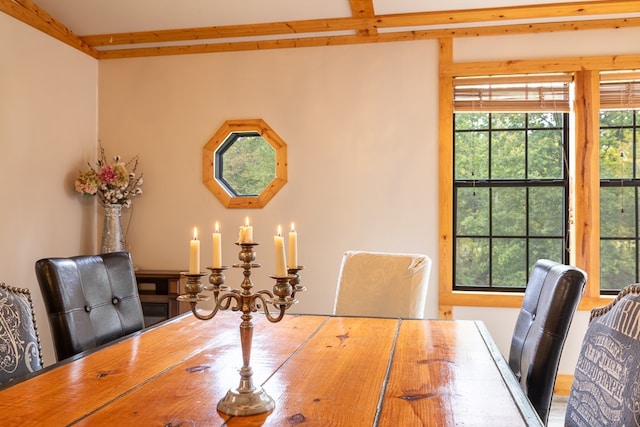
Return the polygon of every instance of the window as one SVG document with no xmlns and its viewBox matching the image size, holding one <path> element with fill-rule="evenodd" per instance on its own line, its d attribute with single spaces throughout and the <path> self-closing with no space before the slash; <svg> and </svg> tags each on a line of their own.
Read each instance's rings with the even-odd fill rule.
<svg viewBox="0 0 640 427">
<path fill-rule="evenodd" d="M 226 208 L 263 208 L 287 182 L 287 145 L 261 118 L 251 120 L 228 120 L 220 127 L 203 148 L 203 183 Z"/>
<path fill-rule="evenodd" d="M 617 287 L 636 280 L 636 270 L 640 269 L 640 239 L 633 235 L 640 232 L 640 204 L 636 200 L 636 187 L 631 190 L 632 180 L 639 179 L 638 126 L 640 103 L 640 72 L 619 71 L 621 67 L 628 69 L 637 67 L 638 58 L 632 55 L 473 62 L 454 62 L 453 39 L 440 39 L 439 120 L 439 265 L 438 272 L 440 317 L 451 318 L 457 306 L 522 308 L 523 292 L 486 292 L 502 288 L 459 286 L 455 276 L 458 225 L 456 192 L 458 167 L 455 163 L 456 117 L 462 113 L 483 113 L 488 114 L 553 112 L 563 113 L 569 141 L 563 166 L 569 178 L 568 195 L 569 205 L 565 243 L 568 254 L 566 262 L 577 266 L 587 272 L 588 278 L 578 310 L 589 310 L 606 305 L 612 298 L 611 284 Z M 539 82 L 561 81 L 567 95 L 556 85 L 547 89 L 520 91 L 520 97 L 529 101 L 518 107 L 515 102 L 507 105 L 506 101 L 517 98 L 503 90 L 487 90 L 495 82 L 509 83 Z M 626 143 L 625 178 L 617 182 L 611 180 L 622 177 L 611 173 L 622 168 L 615 156 L 621 156 L 619 149 L 608 150 L 609 162 L 605 165 L 601 157 L 608 145 L 616 146 L 605 133 L 620 132 L 626 128 L 620 135 L 634 137 Z M 607 212 L 614 197 L 624 197 L 625 230 L 614 230 Z M 603 244 L 611 244 L 616 240 L 616 244 L 636 246 L 635 252 L 628 251 L 630 267 L 621 263 Z M 622 187 L 625 193 L 616 195 L 613 189 Z M 634 210 L 633 219 L 626 216 L 628 209 Z M 624 119 L 617 113 L 625 110 L 627 115 Z M 612 83 L 624 83 L 617 87 Z M 600 127 L 601 117 L 605 123 Z M 497 101 L 504 101 L 501 107 Z M 533 102 L 537 95 L 538 103 Z"/>
<path fill-rule="evenodd" d="M 620 73 L 602 74 L 601 93 L 600 130 L 600 248 L 601 265 L 600 278 L 602 293 L 615 294 L 628 284 L 640 281 L 639 261 L 640 255 L 640 210 L 638 194 L 640 183 L 640 156 L 638 143 L 640 136 L 640 116 L 637 110 L 640 106 L 640 82 L 620 80 Z"/>
<path fill-rule="evenodd" d="M 475 81 L 463 79 L 454 84 L 454 155 L 453 208 L 454 241 L 453 290 L 522 291 L 526 286 L 530 269 L 538 258 L 547 258 L 561 262 L 568 262 L 569 175 L 568 171 L 569 143 L 568 84 L 566 77 L 557 82 L 531 81 L 529 77 L 512 76 L 507 79 Z"/>
<path fill-rule="evenodd" d="M 214 153 L 215 165 L 215 179 L 220 183 L 234 196 L 258 196 L 276 176 L 275 159 L 275 149 L 257 132 L 233 132 L 228 136 L 220 147 Z"/>
</svg>

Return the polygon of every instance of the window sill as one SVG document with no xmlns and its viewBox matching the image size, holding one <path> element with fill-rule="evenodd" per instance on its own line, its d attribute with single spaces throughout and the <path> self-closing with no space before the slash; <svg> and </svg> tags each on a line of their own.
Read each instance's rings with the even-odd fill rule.
<svg viewBox="0 0 640 427">
<path fill-rule="evenodd" d="M 524 293 L 481 292 L 465 291 L 450 291 L 439 293 L 439 304 L 441 308 L 444 306 L 460 306 L 483 307 L 516 308 L 521 308 Z M 587 311 L 604 306 L 611 302 L 616 296 L 608 296 L 592 297 L 583 296 L 577 310 L 583 311 Z"/>
</svg>

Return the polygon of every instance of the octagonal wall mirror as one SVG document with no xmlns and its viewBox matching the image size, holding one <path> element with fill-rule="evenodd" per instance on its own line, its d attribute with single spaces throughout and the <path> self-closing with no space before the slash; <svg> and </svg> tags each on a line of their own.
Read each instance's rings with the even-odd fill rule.
<svg viewBox="0 0 640 427">
<path fill-rule="evenodd" d="M 263 208 L 287 182 L 287 144 L 261 119 L 250 119 L 248 120 L 229 120 L 222 125 L 205 145 L 203 149 L 203 183 L 226 208 Z"/>
</svg>

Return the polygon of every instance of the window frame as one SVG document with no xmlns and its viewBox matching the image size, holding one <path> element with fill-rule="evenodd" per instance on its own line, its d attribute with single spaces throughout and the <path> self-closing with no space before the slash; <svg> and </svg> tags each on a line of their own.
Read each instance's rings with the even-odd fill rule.
<svg viewBox="0 0 640 427">
<path fill-rule="evenodd" d="M 554 112 L 563 116 L 563 124 L 561 128 L 552 128 L 556 130 L 561 130 L 564 143 L 562 147 L 562 177 L 539 179 L 526 177 L 519 179 L 514 178 L 506 179 L 480 178 L 476 180 L 466 179 L 459 179 L 455 178 L 456 156 L 455 139 L 458 132 L 463 133 L 476 132 L 467 130 L 455 130 L 455 114 L 463 114 L 468 111 L 454 112 L 454 123 L 453 160 L 454 168 L 452 210 L 454 231 L 452 267 L 453 271 L 453 281 L 452 286 L 454 291 L 503 292 L 523 292 L 526 285 L 526 281 L 519 287 L 500 286 L 492 281 L 492 262 L 490 257 L 489 266 L 489 284 L 461 285 L 457 284 L 455 267 L 457 263 L 456 252 L 459 238 L 479 237 L 466 235 L 457 231 L 458 210 L 457 197 L 459 190 L 463 188 L 488 189 L 491 195 L 493 190 L 509 188 L 525 189 L 528 204 L 530 190 L 538 188 L 560 188 L 563 192 L 563 202 L 562 231 L 561 236 L 537 236 L 532 234 L 527 225 L 524 234 L 516 237 L 526 241 L 525 246 L 529 248 L 530 243 L 543 238 L 562 239 L 562 249 L 559 261 L 566 263 L 569 261 L 569 252 L 566 244 L 569 232 L 568 220 L 569 214 L 569 201 L 570 187 L 567 160 L 570 156 L 569 113 L 561 111 Z M 491 114 L 498 114 L 487 110 L 489 124 L 487 128 L 478 131 L 488 133 L 488 160 L 491 165 L 492 152 L 491 143 L 493 137 L 492 133 L 519 132 L 524 134 L 525 146 L 529 144 L 530 132 L 537 130 L 547 130 L 549 129 L 530 127 L 528 120 L 523 128 L 493 128 Z M 490 240 L 490 248 L 496 242 L 506 238 L 515 238 L 494 233 L 490 224 L 488 233 L 480 237 Z M 528 277 L 534 262 L 528 259 L 530 251 L 526 251 L 526 277 Z M 523 113 L 526 117 L 539 111 L 516 111 L 512 113 Z M 525 214 L 527 224 L 529 224 L 529 210 Z M 490 195 L 489 208 L 491 214 L 492 197 Z M 489 218 L 489 224 L 494 222 Z"/>
<path fill-rule="evenodd" d="M 226 120 L 204 146 L 202 154 L 202 182 L 220 202 L 227 208 L 263 208 L 284 186 L 288 181 L 287 145 L 269 125 L 263 119 L 244 119 L 240 120 Z M 255 132 L 264 138 L 275 150 L 275 177 L 261 193 L 255 196 L 236 195 L 218 181 L 215 158 L 217 149 L 226 142 L 231 134 Z"/>
<path fill-rule="evenodd" d="M 599 275 L 600 259 L 600 245 L 599 136 L 600 71 L 634 69 L 640 66 L 640 57 L 632 55 L 585 57 L 547 58 L 524 60 L 473 62 L 453 62 L 453 38 L 443 38 L 438 41 L 440 45 L 439 70 L 439 231 L 439 314 L 441 318 L 452 318 L 453 306 L 494 307 L 505 307 L 520 308 L 524 293 L 454 291 L 451 263 L 453 259 L 453 217 L 452 213 L 453 159 L 453 77 L 520 74 L 548 72 L 572 73 L 574 77 L 573 115 L 570 166 L 576 173 L 571 179 L 570 210 L 570 263 L 587 271 L 588 281 L 578 310 L 588 310 L 605 305 L 613 297 L 601 295 Z"/>
<path fill-rule="evenodd" d="M 640 214 L 639 210 L 640 206 L 640 171 L 638 167 L 638 158 L 640 158 L 639 148 L 640 140 L 638 137 L 640 133 L 640 112 L 637 107 L 633 108 L 604 108 L 600 107 L 600 114 L 604 111 L 631 111 L 633 116 L 631 125 L 607 126 L 600 129 L 627 129 L 631 131 L 632 145 L 633 170 L 632 175 L 635 177 L 622 177 L 618 178 L 608 177 L 601 177 L 600 182 L 600 189 L 632 189 L 635 195 L 633 203 L 633 228 L 636 235 L 610 236 L 600 236 L 600 240 L 601 248 L 604 242 L 625 241 L 634 242 L 634 278 L 627 283 L 622 284 L 619 288 L 602 288 L 600 292 L 604 295 L 617 295 L 626 284 L 637 283 L 640 279 L 640 229 Z"/>
</svg>

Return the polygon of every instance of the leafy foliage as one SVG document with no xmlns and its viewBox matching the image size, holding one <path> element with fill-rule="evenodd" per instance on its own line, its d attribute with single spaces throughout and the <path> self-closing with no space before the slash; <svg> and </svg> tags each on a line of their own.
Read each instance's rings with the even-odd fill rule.
<svg viewBox="0 0 640 427">
<path fill-rule="evenodd" d="M 601 178 L 600 201 L 601 243 L 601 289 L 618 291 L 628 284 L 638 282 L 638 184 L 638 151 L 637 143 L 640 131 L 637 127 L 639 118 L 638 111 L 626 110 L 600 111 L 600 174 Z"/>
<path fill-rule="evenodd" d="M 568 178 L 565 172 L 565 151 L 566 117 L 563 113 L 544 112 L 540 113 L 456 113 L 454 134 L 456 225 L 455 260 L 455 287 L 525 288 L 530 267 L 541 257 L 561 261 L 565 258 L 565 233 L 567 213 L 566 196 Z"/>
<path fill-rule="evenodd" d="M 480 288 L 525 287 L 528 270 L 538 258 L 547 258 L 562 261 L 565 253 L 567 210 L 565 204 L 567 188 L 563 145 L 567 129 L 566 116 L 560 113 L 475 113 L 456 113 L 454 150 L 456 219 L 455 224 L 455 286 Z M 601 290 L 618 291 L 628 284 L 640 281 L 639 265 L 640 253 L 640 206 L 638 202 L 640 159 L 637 142 L 640 137 L 640 113 L 632 109 L 600 111 L 600 154 Z"/>
<path fill-rule="evenodd" d="M 256 196 L 264 191 L 276 176 L 275 156 L 275 149 L 261 136 L 242 136 L 237 138 L 224 153 L 222 173 L 224 180 L 234 191 L 239 196 Z"/>
</svg>

